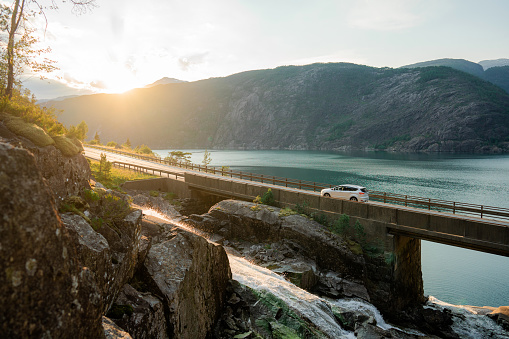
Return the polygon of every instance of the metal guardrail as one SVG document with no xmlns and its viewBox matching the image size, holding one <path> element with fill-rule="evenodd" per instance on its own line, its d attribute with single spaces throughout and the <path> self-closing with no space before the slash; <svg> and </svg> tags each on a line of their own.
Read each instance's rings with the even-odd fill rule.
<svg viewBox="0 0 509 339">
<path fill-rule="evenodd" d="M 500 219 L 509 220 L 509 208 L 505 208 L 465 203 L 444 200 L 406 195 L 379 191 L 369 191 L 370 200 L 416 208 L 425 209 L 432 211 L 445 212 L 480 217 L 480 218 L 489 217 L 496 219 Z M 272 176 L 260 175 L 247 172 L 220 169 L 212 166 L 202 166 L 198 164 L 176 162 L 172 162 L 156 157 L 151 157 L 142 155 L 94 145 L 85 145 L 88 147 L 124 155 L 143 160 L 146 160 L 171 166 L 178 167 L 183 169 L 196 171 L 256 182 L 269 184 L 318 192 L 325 188 L 331 188 L 338 185 L 334 185 Z M 135 165 L 139 168 L 147 170 L 175 175 L 175 172 L 171 172 L 153 168 L 140 166 Z M 116 162 L 120 164 L 133 165 L 128 163 Z"/>
</svg>

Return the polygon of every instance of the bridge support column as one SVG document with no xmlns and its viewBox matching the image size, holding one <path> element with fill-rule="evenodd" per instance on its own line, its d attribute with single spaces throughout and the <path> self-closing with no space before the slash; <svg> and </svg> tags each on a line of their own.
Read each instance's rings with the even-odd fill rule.
<svg viewBox="0 0 509 339">
<path fill-rule="evenodd" d="M 421 266 L 421 240 L 400 235 L 394 235 L 393 240 L 394 244 L 393 255 L 393 276 L 394 280 L 393 289 L 393 293 L 395 305 L 398 309 L 402 309 L 409 305 L 424 302 L 423 284 Z"/>
</svg>

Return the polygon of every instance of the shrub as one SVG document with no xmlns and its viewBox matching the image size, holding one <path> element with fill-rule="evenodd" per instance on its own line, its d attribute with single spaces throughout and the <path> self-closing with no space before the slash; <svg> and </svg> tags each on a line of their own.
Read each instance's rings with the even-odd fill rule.
<svg viewBox="0 0 509 339">
<path fill-rule="evenodd" d="M 150 196 L 155 197 L 159 197 L 159 193 L 160 194 L 158 191 L 150 191 Z"/>
<path fill-rule="evenodd" d="M 275 206 L 276 202 L 275 201 L 274 196 L 270 188 L 269 188 L 266 193 L 264 193 L 261 199 L 261 203 L 266 205 Z"/>
<path fill-rule="evenodd" d="M 107 143 L 106 146 L 111 147 L 115 147 L 119 144 L 115 143 L 117 142 L 111 141 Z"/>
<path fill-rule="evenodd" d="M 100 198 L 99 194 L 92 190 L 85 189 L 83 194 L 84 196 L 85 201 L 90 202 L 95 202 L 99 200 L 100 200 Z"/>
<path fill-rule="evenodd" d="M 350 225 L 350 219 L 348 215 L 344 214 L 342 214 L 340 218 L 335 222 L 332 228 L 332 232 L 339 234 L 344 235 L 348 232 Z"/>
</svg>

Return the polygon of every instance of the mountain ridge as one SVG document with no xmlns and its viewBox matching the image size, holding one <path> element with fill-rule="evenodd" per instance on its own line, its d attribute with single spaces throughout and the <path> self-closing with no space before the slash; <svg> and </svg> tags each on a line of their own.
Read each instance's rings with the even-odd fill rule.
<svg viewBox="0 0 509 339">
<path fill-rule="evenodd" d="M 133 144 L 146 144 L 153 148 L 294 149 L 339 150 L 359 149 L 367 150 L 472 152 L 509 152 L 509 95 L 497 86 L 466 73 L 447 67 L 403 68 L 399 69 L 377 68 L 346 63 L 330 63 L 301 66 L 284 66 L 273 69 L 244 72 L 225 77 L 132 90 L 126 95 L 96 95 L 74 98 L 51 103 L 54 107 L 65 111 L 59 119 L 65 124 L 76 124 L 83 120 L 87 122 L 90 132 L 99 132 L 103 143 L 112 140 L 123 143 L 128 137 Z"/>
</svg>

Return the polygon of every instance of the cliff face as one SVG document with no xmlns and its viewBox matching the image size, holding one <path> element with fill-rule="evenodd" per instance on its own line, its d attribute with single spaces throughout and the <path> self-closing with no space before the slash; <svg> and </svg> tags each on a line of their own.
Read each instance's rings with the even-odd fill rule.
<svg viewBox="0 0 509 339">
<path fill-rule="evenodd" d="M 410 69 L 388 69 L 340 63 L 280 67 L 275 69 L 246 72 L 227 77 L 135 90 L 122 95 L 95 95 L 48 103 L 64 111 L 60 119 L 67 124 L 76 124 L 85 119 L 92 133 L 98 131 L 103 142 L 112 140 L 123 143 L 128 137 L 134 145 L 144 143 L 154 148 L 183 148 L 314 149 L 331 150 L 354 149 L 377 149 L 407 151 L 501 152 L 509 150 L 509 95 L 500 88 L 475 76 L 447 67 L 429 67 Z"/>
</svg>

